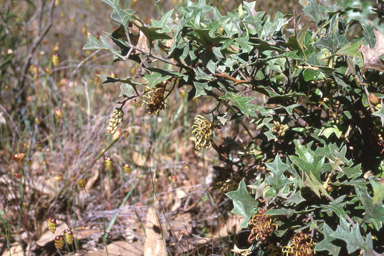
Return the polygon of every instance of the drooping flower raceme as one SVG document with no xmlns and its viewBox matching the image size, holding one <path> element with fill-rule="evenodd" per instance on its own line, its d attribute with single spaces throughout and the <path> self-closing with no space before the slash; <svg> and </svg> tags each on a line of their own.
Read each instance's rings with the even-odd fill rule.
<svg viewBox="0 0 384 256">
<path fill-rule="evenodd" d="M 194 119 L 194 125 L 192 126 L 193 130 L 192 133 L 195 133 L 195 149 L 200 150 L 201 148 L 210 149 L 212 145 L 212 140 L 214 127 L 212 123 L 204 117 L 199 115 L 197 115 Z"/>
</svg>

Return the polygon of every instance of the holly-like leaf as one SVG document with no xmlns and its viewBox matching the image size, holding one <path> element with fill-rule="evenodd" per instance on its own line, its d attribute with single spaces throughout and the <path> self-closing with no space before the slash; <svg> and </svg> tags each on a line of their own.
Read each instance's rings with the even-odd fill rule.
<svg viewBox="0 0 384 256">
<path fill-rule="evenodd" d="M 244 181 L 242 180 L 239 185 L 238 189 L 235 191 L 228 192 L 226 195 L 231 199 L 233 200 L 234 207 L 232 211 L 231 212 L 239 215 L 245 218 L 244 219 L 244 220 L 240 225 L 241 228 L 247 228 L 247 224 L 252 216 L 253 216 L 259 203 L 251 196 L 247 190 L 246 186 Z"/>
<path fill-rule="evenodd" d="M 279 155 L 277 155 L 272 163 L 267 163 L 266 165 L 269 170 L 276 176 L 281 176 L 284 172 L 288 170 L 289 166 L 281 161 L 281 159 Z"/>
<path fill-rule="evenodd" d="M 208 12 L 212 11 L 213 7 L 206 4 L 205 0 L 199 0 L 198 4 L 189 0 L 187 0 L 186 6 L 187 6 L 189 10 L 192 9 L 202 10 L 201 11 L 203 18 Z"/>
<path fill-rule="evenodd" d="M 341 247 L 331 243 L 336 239 L 330 235 L 334 232 L 325 222 L 322 232 L 323 230 L 324 239 L 318 243 L 316 244 L 315 249 L 317 251 L 328 251 L 334 256 L 340 255 L 339 254 Z"/>
<path fill-rule="evenodd" d="M 83 46 L 83 50 L 94 50 L 105 49 L 109 49 L 108 46 L 105 45 L 97 39 L 90 33 L 88 31 L 88 43 L 87 43 Z"/>
<path fill-rule="evenodd" d="M 217 23 L 210 23 L 213 25 L 207 25 L 208 29 L 196 29 L 188 34 L 192 38 L 205 45 L 209 43 L 214 44 L 230 39 L 230 38 L 222 36 L 215 36 L 214 33 L 216 30 L 216 28 L 213 28 L 209 29 L 209 26 L 212 26 Z"/>
<path fill-rule="evenodd" d="M 162 27 L 157 27 L 148 25 L 143 22 L 139 20 L 139 22 L 133 21 L 134 24 L 143 32 L 145 36 L 148 40 L 150 44 L 151 44 L 153 40 L 160 39 L 172 39 L 172 37 L 168 35 L 164 32 Z"/>
<path fill-rule="evenodd" d="M 322 135 L 326 137 L 328 140 L 329 136 L 330 136 L 334 133 L 337 137 L 337 138 L 341 138 L 339 137 L 341 136 L 343 131 L 339 129 L 338 125 L 335 124 L 330 127 L 327 127 L 323 129 L 319 135 L 319 136 Z"/>
<path fill-rule="evenodd" d="M 171 31 L 170 27 L 167 24 L 168 20 L 172 14 L 173 12 L 173 10 L 170 10 L 162 17 L 160 21 L 154 21 L 156 20 L 151 21 L 153 27 L 161 27 L 164 31 L 166 33 L 170 33 Z"/>
<path fill-rule="evenodd" d="M 375 44 L 376 44 L 376 40 L 374 32 L 374 26 L 372 25 L 361 24 L 364 30 L 363 34 L 364 36 L 364 37 L 368 43 L 370 48 L 374 48 Z"/>
<path fill-rule="evenodd" d="M 367 234 L 367 238 L 365 242 L 360 232 L 360 227 L 356 222 L 353 226 L 343 218 L 340 218 L 340 224 L 334 233 L 330 234 L 330 236 L 344 241 L 347 243 L 347 249 L 349 253 L 352 253 L 359 249 L 363 250 L 363 255 L 371 256 L 380 255 L 373 251 L 373 246 L 372 237 L 371 233 Z"/>
<path fill-rule="evenodd" d="M 179 77 L 183 76 L 183 74 L 173 71 L 169 71 L 161 69 L 153 68 L 149 68 L 146 70 L 153 72 L 153 74 L 148 74 L 144 75 L 144 79 L 146 79 L 148 83 L 147 86 L 150 88 L 152 88 L 158 84 L 170 78 L 171 77 Z"/>
<path fill-rule="evenodd" d="M 252 34 L 258 34 L 262 27 L 260 22 L 263 17 L 265 12 L 260 12 L 262 11 L 256 12 L 255 7 L 256 2 L 250 2 L 252 3 L 244 2 L 244 8 L 247 12 L 247 14 L 243 20 L 244 24 L 249 24 L 247 25 L 248 31 Z"/>
<path fill-rule="evenodd" d="M 343 208 L 346 204 L 348 202 L 344 201 L 346 195 L 344 195 L 337 198 L 333 201 L 326 205 L 321 204 L 320 207 L 322 212 L 326 212 L 333 211 L 339 217 L 346 218 L 346 214 Z"/>
<path fill-rule="evenodd" d="M 360 49 L 361 53 L 363 54 L 364 60 L 364 64 L 362 70 L 363 73 L 369 68 L 377 70 L 383 73 L 384 69 L 384 61 L 380 59 L 383 54 L 384 56 L 384 35 L 375 29 L 374 28 L 374 32 L 376 39 L 376 43 L 374 48 L 371 48 L 367 45 L 363 45 Z"/>
<path fill-rule="evenodd" d="M 135 95 L 135 93 L 134 86 L 131 85 L 127 83 L 122 83 L 120 87 L 121 91 L 119 97 L 131 97 Z"/>
<path fill-rule="evenodd" d="M 129 9 L 124 10 L 120 8 L 119 4 L 119 0 L 100 0 L 103 2 L 107 4 L 112 8 L 114 12 L 112 13 L 110 17 L 115 21 L 124 26 L 126 26 L 129 19 L 130 20 L 136 11 Z"/>
<path fill-rule="evenodd" d="M 195 96 L 195 97 L 199 97 L 202 96 L 207 95 L 205 91 L 206 90 L 212 91 L 212 87 L 207 84 L 209 83 L 204 83 L 194 82 L 194 86 L 196 91 Z"/>
<path fill-rule="evenodd" d="M 278 105 L 278 107 L 274 109 L 276 110 L 277 109 L 282 109 L 281 108 L 286 110 L 289 115 L 292 115 L 294 109 L 297 107 L 301 106 L 302 105 L 295 103 L 297 104 L 293 104 L 289 106 L 284 107 L 286 106 Z"/>
<path fill-rule="evenodd" d="M 196 75 L 196 80 L 200 80 L 211 81 L 216 79 L 215 77 L 211 76 L 206 73 L 199 67 L 196 68 L 198 69 L 194 69 L 194 71 Z"/>
<path fill-rule="evenodd" d="M 361 57 L 361 55 L 359 51 L 357 50 L 360 48 L 361 44 L 361 42 L 359 42 L 352 44 L 348 44 L 339 49 L 336 53 L 336 55 L 344 55 L 352 57 Z"/>
<path fill-rule="evenodd" d="M 357 198 L 361 201 L 363 206 L 364 206 L 365 214 L 363 221 L 363 223 L 372 223 L 378 231 L 379 230 L 381 229 L 384 221 L 384 206 L 382 202 L 380 201 L 376 203 L 373 202 L 373 198 L 369 196 L 368 192 L 366 188 L 366 187 L 359 186 L 355 186 L 355 190 L 357 195 Z"/>
<path fill-rule="evenodd" d="M 379 182 L 374 179 L 371 179 L 370 182 L 372 186 L 374 193 L 373 199 L 373 203 L 376 204 L 383 201 L 384 197 L 384 186 L 379 183 Z"/>
<path fill-rule="evenodd" d="M 271 175 L 268 177 L 268 181 L 270 185 L 271 185 L 276 189 L 277 193 L 287 185 L 292 183 L 283 173 L 288 170 L 289 166 L 281 161 L 281 159 L 279 155 L 277 155 L 272 163 L 267 163 L 267 168 L 271 171 Z"/>
<path fill-rule="evenodd" d="M 122 58 L 125 56 L 121 55 L 121 50 L 120 52 L 114 49 L 109 43 L 106 39 L 101 36 L 100 35 L 100 40 L 98 40 L 93 36 L 89 33 L 88 32 L 88 36 L 89 42 L 85 45 L 83 47 L 84 50 L 93 50 L 104 49 L 108 50 L 120 58 Z M 106 34 L 109 36 L 110 36 L 107 32 Z"/>
<path fill-rule="evenodd" d="M 301 194 L 301 191 L 297 191 L 299 192 L 293 192 L 286 200 L 285 206 L 286 205 L 292 205 L 296 206 L 302 202 L 306 201 L 307 200 L 303 198 Z"/>
<path fill-rule="evenodd" d="M 254 99 L 254 97 L 247 97 L 236 95 L 235 93 L 229 92 L 219 98 L 221 99 L 233 101 L 235 106 L 244 114 L 248 117 L 249 117 L 250 113 L 250 111 L 248 107 L 247 106 L 248 103 Z"/>
<path fill-rule="evenodd" d="M 384 107 L 383 107 L 379 110 L 381 111 L 377 111 L 372 114 L 375 116 L 381 117 L 380 118 L 382 125 L 383 127 L 384 125 Z M 383 67 L 384 69 L 384 65 L 383 63 Z M 382 101 L 381 104 L 383 104 Z"/>
<path fill-rule="evenodd" d="M 349 43 L 345 35 L 341 35 L 340 36 L 338 27 L 339 19 L 339 15 L 335 15 L 332 19 L 329 28 L 329 30 L 326 36 L 317 41 L 314 45 L 320 49 L 325 48 L 327 49 L 333 53 L 335 52 L 342 47 L 348 44 Z"/>
<path fill-rule="evenodd" d="M 287 16 L 278 11 L 277 11 L 275 15 L 275 18 L 273 22 L 270 21 L 270 17 L 268 17 L 263 26 L 263 29 L 261 33 L 261 37 L 264 38 L 268 38 L 276 32 L 280 31 L 280 29 L 288 23 L 290 19 L 286 19 L 283 17 Z"/>
<path fill-rule="evenodd" d="M 293 209 L 287 208 L 281 208 L 277 209 L 271 209 L 266 212 L 267 215 L 285 215 L 289 217 L 296 213 L 297 212 Z"/>
<path fill-rule="evenodd" d="M 236 41 L 239 45 L 242 50 L 243 51 L 247 53 L 248 53 L 252 50 L 252 46 L 250 44 L 249 40 L 249 36 L 246 32 L 245 35 L 242 37 L 240 37 L 236 38 Z"/>
<path fill-rule="evenodd" d="M 267 92 L 269 97 L 272 98 L 287 98 L 285 99 L 289 98 L 305 95 L 304 93 L 296 92 L 280 94 L 276 93 L 275 91 L 268 88 L 265 88 L 266 92 Z"/>
<path fill-rule="evenodd" d="M 318 4 L 316 0 L 309 0 L 309 5 L 304 7 L 303 9 L 304 13 L 308 16 L 317 24 L 326 17 L 325 16 L 323 14 L 325 11 L 323 6 Z"/>
</svg>

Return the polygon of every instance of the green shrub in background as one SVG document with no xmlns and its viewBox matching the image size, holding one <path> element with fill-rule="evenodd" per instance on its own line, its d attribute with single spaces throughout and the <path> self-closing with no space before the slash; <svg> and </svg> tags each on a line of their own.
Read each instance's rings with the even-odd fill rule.
<svg viewBox="0 0 384 256">
<path fill-rule="evenodd" d="M 259 255 L 323 255 L 379 255 L 384 252 L 382 244 L 384 215 L 384 188 L 382 180 L 384 143 L 383 139 L 384 109 L 381 105 L 384 65 L 380 57 L 384 54 L 384 35 L 366 20 L 354 20 L 350 13 L 365 13 L 353 2 L 344 2 L 338 5 L 318 5 L 315 0 L 309 0 L 303 11 L 315 24 L 313 31 L 300 22 L 301 15 L 284 14 L 277 12 L 273 20 L 253 3 L 244 2 L 232 13 L 223 14 L 201 0 L 197 3 L 189 1 L 166 13 L 161 20 L 153 20 L 147 25 L 129 9 L 121 9 L 118 0 L 100 0 L 114 9 L 110 17 L 121 26 L 110 34 L 106 32 L 98 39 L 89 33 L 89 41 L 83 48 L 87 50 L 107 49 L 113 53 L 116 61 L 135 61 L 140 67 L 130 76 L 122 78 L 104 77 L 104 84 L 121 82 L 121 108 L 132 100 L 140 100 L 150 114 L 156 115 L 170 104 L 183 104 L 176 102 L 166 102 L 169 95 L 182 87 L 188 92 L 188 99 L 203 102 L 204 98 L 214 99 L 211 111 L 197 116 L 191 130 L 195 136 L 195 148 L 215 149 L 222 165 L 216 167 L 218 176 L 211 186 L 225 192 L 233 202 L 233 212 L 245 218 L 240 227 L 249 229 L 248 246 L 242 249 L 237 246 L 232 251 L 246 256 L 251 250 Z M 236 124 L 239 135 L 222 140 L 214 135 L 218 128 Z M 353 37 L 356 25 L 363 29 L 362 37 Z M 289 23 L 293 29 L 285 29 Z"/>
</svg>

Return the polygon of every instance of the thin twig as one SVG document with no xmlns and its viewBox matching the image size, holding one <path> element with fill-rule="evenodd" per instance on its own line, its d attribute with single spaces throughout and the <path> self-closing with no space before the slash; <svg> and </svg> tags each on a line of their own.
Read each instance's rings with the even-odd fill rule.
<svg viewBox="0 0 384 256">
<path fill-rule="evenodd" d="M 77 70 L 88 60 L 102 50 L 99 50 L 101 49 L 97 50 L 91 54 L 79 63 L 75 69 L 72 73 L 72 75 L 73 77 L 76 73 L 77 75 Z"/>
<path fill-rule="evenodd" d="M 33 54 L 42 41 L 43 39 L 50 29 L 53 23 L 53 13 L 55 0 L 52 0 L 49 7 L 49 19 L 48 23 L 41 34 L 35 38 L 34 42 L 30 48 L 20 76 L 19 88 L 22 90 L 21 88 L 23 88 L 25 83 L 27 71 L 30 65 L 30 64 Z"/>
</svg>

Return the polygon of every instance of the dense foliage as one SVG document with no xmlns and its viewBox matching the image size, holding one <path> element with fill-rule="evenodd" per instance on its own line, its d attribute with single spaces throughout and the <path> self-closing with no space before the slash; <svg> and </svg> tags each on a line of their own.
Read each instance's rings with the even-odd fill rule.
<svg viewBox="0 0 384 256">
<path fill-rule="evenodd" d="M 105 49 L 114 53 L 115 61 L 135 61 L 140 66 L 132 75 L 125 78 L 103 77 L 106 83 L 121 83 L 121 108 L 130 100 L 139 100 L 147 109 L 147 113 L 155 115 L 174 102 L 166 102 L 169 95 L 178 89 L 187 91 L 189 100 L 210 98 L 215 102 L 210 112 L 197 116 L 191 130 L 195 135 L 196 149 L 215 149 L 222 164 L 215 168 L 219 175 L 211 186 L 227 193 L 234 205 L 233 212 L 245 218 L 240 227 L 250 229 L 247 249 L 234 248 L 234 252 L 246 255 L 250 250 L 265 255 L 285 253 L 289 255 L 311 255 L 316 251 L 317 255 L 344 255 L 348 254 L 378 255 L 384 251 L 379 238 L 383 237 L 384 207 L 384 188 L 380 179 L 382 174 L 384 109 L 381 105 L 384 65 L 381 57 L 384 53 L 384 35 L 371 24 L 367 18 L 355 20 L 352 13 L 361 13 L 361 7 L 347 1 L 339 5 L 318 5 L 315 0 L 310 0 L 303 13 L 313 20 L 312 28 L 304 26 L 300 22 L 301 14 L 283 14 L 278 11 L 273 19 L 256 8 L 255 2 L 244 2 L 235 12 L 224 15 L 201 0 L 197 3 L 189 1 L 166 13 L 161 20 L 146 24 L 129 9 L 121 9 L 118 0 L 100 0 L 114 9 L 111 17 L 121 27 L 97 38 L 89 34 L 89 41 L 83 48 L 87 50 Z M 220 145 L 214 134 L 218 128 L 235 124 L 241 127 L 237 136 L 225 138 Z"/>
</svg>

